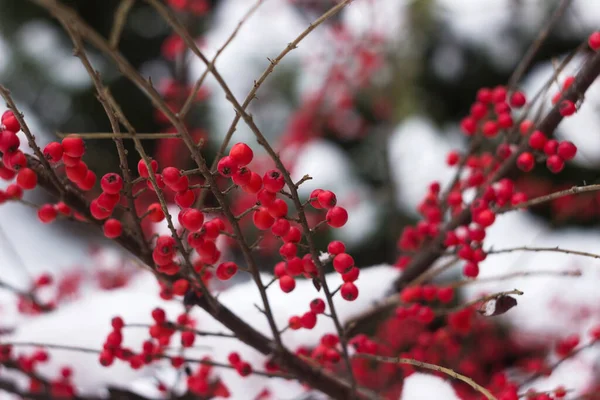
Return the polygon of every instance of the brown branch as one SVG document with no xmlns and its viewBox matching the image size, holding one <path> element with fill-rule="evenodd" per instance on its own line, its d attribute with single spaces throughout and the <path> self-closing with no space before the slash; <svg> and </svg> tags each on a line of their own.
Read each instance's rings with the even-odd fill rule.
<svg viewBox="0 0 600 400">
<path fill-rule="evenodd" d="M 538 35 L 525 54 L 514 71 L 509 80 L 507 85 L 509 89 L 514 89 L 531 63 L 541 47 L 546 40 L 550 32 L 559 21 L 566 10 L 571 4 L 573 0 L 561 0 L 549 19 L 548 18 L 543 27 L 539 32 Z"/>
<path fill-rule="evenodd" d="M 406 364 L 439 372 L 443 373 L 453 378 L 461 381 L 469 385 L 475 390 L 485 396 L 489 400 L 496 400 L 496 398 L 485 388 L 466 376 L 458 373 L 451 369 L 437 365 L 424 362 L 413 359 L 400 357 L 387 357 L 362 353 L 357 353 L 354 357 L 367 359 L 379 362 L 399 364 Z"/>
<path fill-rule="evenodd" d="M 112 48 L 118 48 L 119 41 L 127 19 L 128 14 L 134 4 L 134 0 L 122 0 L 119 5 L 116 11 L 115 11 L 113 27 L 110 33 L 109 39 L 109 43 Z"/>
<path fill-rule="evenodd" d="M 518 209 L 524 209 L 557 199 L 563 197 L 576 194 L 600 191 L 600 183 L 595 185 L 579 186 L 575 186 L 569 189 L 564 190 L 541 196 L 526 201 L 510 207 L 502 208 L 497 211 L 498 214 Z"/>
<path fill-rule="evenodd" d="M 485 252 L 488 254 L 497 254 L 508 253 L 517 251 L 538 252 L 554 252 L 587 257 L 598 259 L 600 259 L 600 254 L 591 253 L 582 251 L 566 249 L 562 249 L 557 246 L 555 247 L 535 247 L 522 246 L 516 247 L 496 250 L 492 249 Z"/>
<path fill-rule="evenodd" d="M 210 70 L 215 64 L 218 58 L 225 49 L 233 40 L 237 35 L 243 25 L 256 11 L 263 2 L 265 0 L 258 0 L 254 6 L 249 9 L 239 22 L 224 44 L 219 48 L 210 63 L 210 65 L 203 73 L 195 83 L 189 95 L 185 101 L 184 104 L 178 114 L 179 118 L 183 119 L 189 111 L 193 102 L 199 91 Z M 220 159 L 220 156 L 216 156 L 216 160 Z"/>
</svg>

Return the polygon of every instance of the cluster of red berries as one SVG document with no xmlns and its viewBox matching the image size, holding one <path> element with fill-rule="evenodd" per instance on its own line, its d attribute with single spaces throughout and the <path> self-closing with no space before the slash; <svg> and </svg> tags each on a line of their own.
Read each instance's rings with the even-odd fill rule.
<svg viewBox="0 0 600 400">
<path fill-rule="evenodd" d="M 251 364 L 247 362 L 242 360 L 241 356 L 237 352 L 233 352 L 228 355 L 228 361 L 231 366 L 237 371 L 240 376 L 245 377 L 249 376 L 253 371 Z"/>
<path fill-rule="evenodd" d="M 318 345 L 312 349 L 308 349 L 304 347 L 301 347 L 296 350 L 296 354 L 304 357 L 308 357 L 322 365 L 330 368 L 338 364 L 341 358 L 339 346 L 340 341 L 338 336 L 334 334 L 329 333 L 322 336 Z"/>
<path fill-rule="evenodd" d="M 500 131 L 511 128 L 514 122 L 512 117 L 511 110 L 523 107 L 526 103 L 525 95 L 521 92 L 513 92 L 508 100 L 508 92 L 506 88 L 502 86 L 498 86 L 494 88 L 482 88 L 477 92 L 476 101 L 471 107 L 470 115 L 464 118 L 460 124 L 462 132 L 467 136 L 473 136 L 480 132 L 487 138 L 493 138 L 497 136 Z"/>
<path fill-rule="evenodd" d="M 301 316 L 291 316 L 288 321 L 288 325 L 290 329 L 294 330 L 298 330 L 302 328 L 310 330 L 316 326 L 317 320 L 317 316 L 324 313 L 326 307 L 325 302 L 321 299 L 317 298 L 310 302 L 310 310 L 305 313 Z"/>
<path fill-rule="evenodd" d="M 546 165 L 549 170 L 554 173 L 558 173 L 564 169 L 565 162 L 574 158 L 578 149 L 571 141 L 558 141 L 554 139 L 550 139 L 542 132 L 538 130 L 531 131 L 533 128 L 533 122 L 526 120 L 521 123 L 520 129 L 522 134 L 529 135 L 528 140 L 529 147 L 533 150 L 521 153 L 517 159 L 517 165 L 523 172 L 529 172 L 534 168 L 536 160 L 536 154 L 546 159 Z"/>
</svg>

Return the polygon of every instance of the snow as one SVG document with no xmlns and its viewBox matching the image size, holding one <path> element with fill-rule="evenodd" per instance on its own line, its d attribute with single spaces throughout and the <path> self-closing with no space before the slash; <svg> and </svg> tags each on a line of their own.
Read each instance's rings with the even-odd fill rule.
<svg viewBox="0 0 600 400">
<path fill-rule="evenodd" d="M 162 306 L 171 320 L 184 310 L 179 301 L 166 302 L 157 296 L 158 286 L 151 274 L 143 273 L 138 276 L 131 286 L 113 291 L 90 293 L 85 297 L 52 313 L 35 318 L 23 323 L 14 334 L 5 338 L 6 342 L 28 342 L 65 345 L 99 349 L 110 330 L 110 319 L 116 315 L 122 316 L 126 323 L 151 324 L 151 309 Z M 97 355 L 63 350 L 50 350 L 51 358 L 49 363 L 40 368 L 40 374 L 54 378 L 62 365 L 72 365 L 75 371 L 74 380 L 83 393 L 100 394 L 107 384 L 126 387 L 133 381 L 143 382 L 145 378 L 156 372 L 168 379 L 167 367 L 158 365 L 136 371 L 119 362 L 108 368 L 101 367 L 97 361 Z M 381 265 L 362 270 L 361 278 L 357 283 L 361 294 L 355 302 L 348 302 L 337 296 L 334 301 L 340 320 L 345 321 L 372 306 L 380 297 L 380 293 L 390 287 L 397 270 L 391 266 Z M 302 394 L 305 390 L 297 383 L 253 375 L 243 379 L 233 370 L 217 370 L 232 393 L 232 399 L 242 399 L 253 398 L 266 386 L 276 398 L 289 398 Z M 271 333 L 266 319 L 255 306 L 261 304 L 259 293 L 253 282 L 247 282 L 235 286 L 220 293 L 219 300 L 256 329 L 271 338 Z M 299 280 L 293 293 L 285 294 L 275 285 L 269 291 L 269 298 L 277 325 L 282 329 L 291 315 L 300 315 L 309 310 L 309 302 L 320 295 L 314 288 L 310 280 Z M 226 338 L 198 337 L 196 344 L 209 348 L 185 350 L 185 357 L 198 359 L 206 354 L 216 361 L 226 362 L 227 356 L 231 351 L 238 351 L 242 358 L 258 368 L 264 364 L 265 357 L 239 341 Z M 332 320 L 321 316 L 316 327 L 312 330 L 288 331 L 283 334 L 284 344 L 293 350 L 301 346 L 314 346 L 323 334 L 336 332 Z M 196 307 L 190 315 L 198 321 L 197 329 L 215 332 L 229 332 L 222 325 Z M 139 350 L 143 341 L 148 337 L 145 328 L 124 328 L 124 345 Z M 327 280 L 332 289 L 342 283 L 338 273 L 328 274 Z M 270 275 L 262 274 L 263 283 L 271 279 Z"/>
<path fill-rule="evenodd" d="M 433 399 L 456 400 L 460 400 L 451 385 L 445 380 L 439 377 L 424 373 L 413 373 L 405 380 L 402 394 L 399 400 L 428 400 Z"/>
</svg>

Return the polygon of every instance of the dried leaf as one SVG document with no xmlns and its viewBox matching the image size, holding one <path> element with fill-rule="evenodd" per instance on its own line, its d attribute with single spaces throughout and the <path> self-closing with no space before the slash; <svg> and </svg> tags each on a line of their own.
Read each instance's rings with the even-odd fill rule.
<svg viewBox="0 0 600 400">
<path fill-rule="evenodd" d="M 505 313 L 509 310 L 517 305 L 517 300 L 513 297 L 507 295 L 503 295 L 487 301 L 481 305 L 478 311 L 481 315 L 489 317 L 500 315 Z"/>
</svg>

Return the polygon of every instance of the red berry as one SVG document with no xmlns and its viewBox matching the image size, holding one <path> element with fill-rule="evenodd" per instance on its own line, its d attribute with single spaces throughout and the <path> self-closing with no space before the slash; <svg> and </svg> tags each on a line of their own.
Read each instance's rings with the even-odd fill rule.
<svg viewBox="0 0 600 400">
<path fill-rule="evenodd" d="M 492 91 L 488 88 L 480 88 L 477 92 L 476 96 L 477 100 L 478 101 L 486 104 L 491 102 L 492 100 Z"/>
<path fill-rule="evenodd" d="M 349 271 L 354 265 L 354 259 L 349 254 L 345 253 L 337 254 L 333 260 L 333 264 L 334 268 L 338 273 L 343 274 Z"/>
<path fill-rule="evenodd" d="M 229 156 L 225 156 L 218 162 L 217 169 L 220 174 L 225 177 L 230 177 L 236 172 L 238 168 L 238 164 L 235 159 Z"/>
<path fill-rule="evenodd" d="M 97 202 L 99 206 L 107 210 L 112 211 L 120 201 L 120 194 L 109 194 L 103 191 L 97 199 Z"/>
<path fill-rule="evenodd" d="M 62 139 L 61 143 L 63 148 L 63 152 L 69 156 L 79 158 L 83 156 L 85 152 L 85 147 L 84 142 L 82 138 L 74 135 L 70 135 Z"/>
<path fill-rule="evenodd" d="M 162 174 L 164 182 L 170 187 L 177 184 L 181 177 L 182 176 L 180 170 L 174 167 L 167 167 L 162 170 Z"/>
<path fill-rule="evenodd" d="M 317 198 L 319 203 L 322 207 L 322 208 L 329 209 L 333 207 L 337 204 L 337 200 L 335 194 L 332 192 L 327 190 L 323 190 L 318 194 Z"/>
<path fill-rule="evenodd" d="M 594 31 L 588 38 L 588 43 L 591 49 L 597 52 L 600 48 L 600 32 L 598 31 Z"/>
<path fill-rule="evenodd" d="M 360 274 L 360 269 L 356 267 L 352 267 L 348 272 L 342 274 L 342 280 L 345 282 L 355 282 L 358 278 Z"/>
<path fill-rule="evenodd" d="M 446 163 L 450 166 L 454 166 L 458 164 L 460 160 L 460 156 L 458 152 L 456 151 L 451 151 L 447 156 Z"/>
<path fill-rule="evenodd" d="M 346 248 L 343 242 L 339 241 L 333 241 L 328 244 L 327 250 L 329 254 L 336 255 L 345 252 Z"/>
<path fill-rule="evenodd" d="M 470 117 L 466 117 L 461 121 L 460 125 L 461 129 L 466 136 L 471 136 L 475 134 L 477 130 L 477 123 L 474 119 Z"/>
<path fill-rule="evenodd" d="M 309 311 L 302 315 L 302 317 L 300 318 L 302 326 L 306 329 L 311 329 L 315 327 L 316 326 L 317 318 L 317 314 L 311 311 Z"/>
<path fill-rule="evenodd" d="M 283 239 L 286 242 L 291 242 L 296 243 L 300 242 L 300 241 L 302 237 L 302 233 L 299 228 L 292 226 L 289 230 L 288 232 Z"/>
<path fill-rule="evenodd" d="M 53 163 L 58 162 L 61 160 L 63 153 L 62 145 L 60 143 L 56 142 L 49 142 L 44 149 L 44 157 L 49 161 Z"/>
<path fill-rule="evenodd" d="M 5 153 L 3 160 L 5 166 L 10 169 L 14 171 L 18 171 L 23 168 L 27 166 L 27 160 L 25 155 L 22 151 L 18 150 L 12 153 Z"/>
<path fill-rule="evenodd" d="M 144 178 L 149 178 L 149 171 L 147 166 L 144 160 L 142 158 L 138 163 L 138 167 L 137 165 L 139 175 Z M 150 165 L 154 173 L 156 173 L 158 169 L 158 162 L 155 160 L 150 160 Z"/>
<path fill-rule="evenodd" d="M 233 174 L 232 179 L 235 184 L 241 187 L 245 186 L 249 184 L 252 178 L 252 171 L 246 167 L 242 166 Z"/>
<path fill-rule="evenodd" d="M 297 254 L 297 245 L 293 243 L 285 243 L 280 247 L 279 251 L 280 255 L 285 259 L 288 260 L 296 256 Z"/>
<path fill-rule="evenodd" d="M 194 332 L 190 331 L 185 331 L 181 333 L 181 343 L 183 347 L 192 347 L 195 341 L 195 336 Z"/>
<path fill-rule="evenodd" d="M 463 274 L 467 277 L 471 278 L 475 278 L 478 276 L 479 272 L 479 268 L 477 264 L 472 262 L 467 262 L 463 268 Z"/>
<path fill-rule="evenodd" d="M 529 146 L 534 149 L 537 150 L 542 150 L 544 147 L 548 139 L 547 138 L 543 132 L 539 131 L 535 131 L 530 135 L 529 140 Z"/>
<path fill-rule="evenodd" d="M 270 205 L 266 206 L 267 209 L 270 215 L 275 218 L 281 218 L 286 216 L 288 212 L 288 206 L 286 202 L 282 199 L 275 199 Z"/>
<path fill-rule="evenodd" d="M 228 355 L 228 361 L 231 365 L 235 365 L 241 362 L 241 358 L 239 354 L 235 352 L 233 352 Z"/>
<path fill-rule="evenodd" d="M 491 96 L 494 103 L 502 103 L 506 100 L 507 92 L 506 88 L 502 86 L 498 86 L 493 89 Z"/>
<path fill-rule="evenodd" d="M 236 263 L 232 262 L 225 262 L 220 264 L 219 264 L 216 270 L 216 275 L 218 279 L 223 280 L 227 280 L 231 278 L 237 273 L 238 269 L 238 267 Z"/>
<path fill-rule="evenodd" d="M 113 173 L 106 173 L 102 178 L 100 183 L 103 191 L 110 194 L 118 194 L 123 187 L 123 180 L 119 174 Z"/>
<path fill-rule="evenodd" d="M 56 205 L 56 207 L 57 211 L 64 215 L 68 216 L 71 215 L 72 211 L 70 207 L 68 206 L 63 202 L 58 202 Z"/>
<path fill-rule="evenodd" d="M 22 189 L 26 190 L 30 190 L 34 188 L 37 184 L 37 175 L 32 169 L 28 168 L 23 168 L 18 171 L 16 183 Z"/>
<path fill-rule="evenodd" d="M 329 210 L 326 215 L 327 224 L 334 228 L 339 228 L 345 225 L 348 219 L 348 213 L 344 208 L 336 206 L 330 209 Z"/>
<path fill-rule="evenodd" d="M 94 199 L 90 204 L 90 212 L 94 218 L 98 220 L 102 220 L 107 218 L 111 215 L 112 211 L 113 210 L 110 211 L 104 208 L 99 205 L 97 199 Z"/>
<path fill-rule="evenodd" d="M 480 225 L 485 228 L 490 226 L 494 223 L 495 219 L 495 215 L 491 210 L 487 209 L 486 209 L 479 212 L 474 215 L 474 221 Z"/>
<path fill-rule="evenodd" d="M 264 174 L 262 181 L 265 189 L 272 192 L 276 193 L 283 189 L 285 183 L 284 178 L 280 171 L 273 169 Z"/>
<path fill-rule="evenodd" d="M 233 158 L 240 166 L 246 166 L 252 161 L 253 157 L 253 151 L 249 146 L 244 143 L 237 143 L 230 149 L 229 156 Z"/>
<path fill-rule="evenodd" d="M 488 121 L 486 122 L 485 122 L 482 128 L 482 130 L 483 134 L 487 137 L 494 137 L 497 135 L 499 128 L 498 130 L 498 125 L 496 122 L 492 121 Z"/>
<path fill-rule="evenodd" d="M 543 150 L 546 155 L 552 155 L 557 154 L 559 144 L 557 140 L 551 139 L 546 142 L 544 146 Z"/>
<path fill-rule="evenodd" d="M 104 223 L 103 227 L 104 235 L 108 238 L 114 239 L 122 235 L 122 225 L 120 221 L 116 219 L 109 219 Z"/>
<path fill-rule="evenodd" d="M 535 164 L 535 160 L 532 154 L 528 152 L 523 152 L 517 159 L 517 164 L 518 168 L 525 172 L 529 172 L 530 171 L 534 168 Z"/>
<path fill-rule="evenodd" d="M 564 100 L 560 102 L 559 108 L 560 114 L 565 117 L 573 115 L 577 110 L 575 105 L 572 101 L 568 100 Z"/>
<path fill-rule="evenodd" d="M 262 178 L 257 173 L 253 172 L 251 174 L 251 178 L 248 184 L 244 186 L 243 185 L 243 189 L 246 193 L 251 194 L 256 194 L 262 187 Z"/>
<path fill-rule="evenodd" d="M 148 219 L 155 223 L 160 222 L 165 219 L 165 215 L 160 204 L 158 203 L 153 203 L 149 205 L 147 210 L 148 212 L 146 216 Z"/>
<path fill-rule="evenodd" d="M 46 224 L 52 222 L 56 219 L 57 215 L 57 211 L 55 207 L 53 205 L 49 204 L 45 204 L 38 209 L 38 218 L 41 222 Z"/>
<path fill-rule="evenodd" d="M 565 165 L 564 160 L 558 155 L 550 155 L 546 161 L 547 168 L 552 172 L 554 173 L 558 173 L 562 171 Z"/>
<path fill-rule="evenodd" d="M 447 303 L 451 302 L 454 296 L 454 289 L 451 287 L 441 287 L 443 288 L 439 288 L 437 292 L 437 296 L 440 302 L 443 303 Z"/>
<path fill-rule="evenodd" d="M 69 166 L 65 167 L 65 171 L 68 179 L 76 183 L 84 180 L 86 176 L 88 171 L 88 167 L 83 161 L 79 161 L 78 163 L 73 166 Z"/>
<path fill-rule="evenodd" d="M 358 289 L 354 283 L 350 282 L 345 282 L 341 287 L 340 291 L 341 295 L 345 300 L 350 301 L 355 301 L 359 294 Z"/>
<path fill-rule="evenodd" d="M 271 215 L 268 210 L 264 207 L 260 207 L 258 210 L 254 211 L 253 218 L 253 222 L 256 227 L 260 230 L 266 230 L 270 228 L 274 224 L 275 220 Z"/>
<path fill-rule="evenodd" d="M 310 308 L 312 312 L 316 314 L 320 314 L 324 313 L 326 306 L 324 300 L 320 299 L 321 298 L 316 298 L 310 302 Z"/>
<path fill-rule="evenodd" d="M 512 107 L 516 108 L 520 108 L 526 104 L 526 99 L 525 94 L 519 91 L 517 91 L 513 93 L 512 94 L 510 98 L 510 103 Z"/>
<path fill-rule="evenodd" d="M 178 206 L 182 208 L 187 208 L 191 207 L 194 203 L 195 199 L 195 195 L 193 191 L 189 189 L 187 190 L 182 192 L 178 192 L 175 196 L 175 201 Z"/>
<path fill-rule="evenodd" d="M 295 279 L 288 275 L 284 275 L 279 278 L 279 284 L 282 291 L 286 293 L 289 293 L 294 290 L 294 289 L 296 285 Z"/>
<path fill-rule="evenodd" d="M 77 182 L 77 185 L 81 190 L 86 191 L 92 190 L 96 182 L 96 174 L 92 171 L 88 169 L 88 170 L 85 177 L 81 181 Z"/>
<path fill-rule="evenodd" d="M 577 148 L 572 142 L 568 141 L 563 141 L 558 144 L 557 151 L 558 156 L 564 160 L 564 161 L 568 161 L 574 158 L 576 154 L 577 150 Z"/>
<path fill-rule="evenodd" d="M 0 152 L 5 153 L 12 153 L 19 149 L 20 144 L 20 140 L 15 132 L 10 130 L 2 130 L 0 133 Z"/>
<path fill-rule="evenodd" d="M 191 232 L 195 232 L 201 229 L 204 222 L 204 214 L 200 211 L 196 209 L 187 208 L 189 209 L 184 209 L 180 211 L 179 216 L 179 221 L 184 228 Z"/>
<path fill-rule="evenodd" d="M 271 230 L 274 235 L 278 237 L 282 237 L 284 236 L 289 232 L 290 228 L 290 223 L 286 219 L 282 218 L 276 220 L 274 224 L 272 225 Z"/>
<path fill-rule="evenodd" d="M 5 126 L 6 129 L 14 132 L 18 132 L 21 128 L 19 123 L 13 112 L 10 110 L 6 110 L 3 114 L 1 118 L 1 124 Z"/>
</svg>

